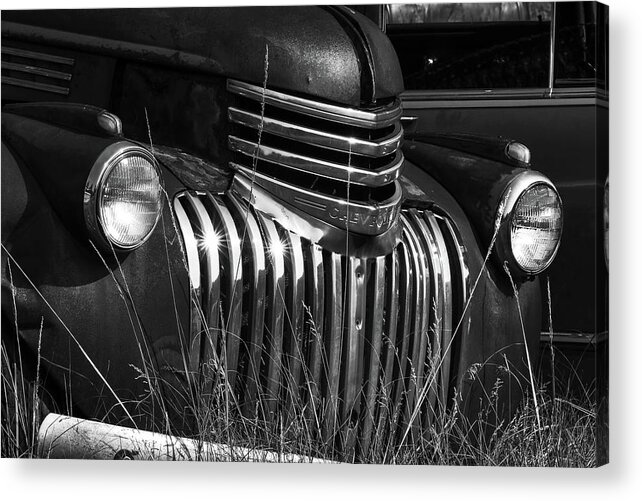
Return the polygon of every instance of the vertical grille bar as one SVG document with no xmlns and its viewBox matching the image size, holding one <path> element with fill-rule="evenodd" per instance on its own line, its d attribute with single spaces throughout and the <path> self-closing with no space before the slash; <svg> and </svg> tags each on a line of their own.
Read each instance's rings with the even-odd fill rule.
<svg viewBox="0 0 642 501">
<path fill-rule="evenodd" d="M 179 226 L 181 227 L 189 277 L 192 289 L 190 295 L 190 335 L 184 358 L 189 360 L 188 364 L 189 368 L 188 374 L 197 370 L 200 363 L 200 344 L 196 342 L 202 329 L 201 298 L 201 281 L 200 266 L 197 241 L 195 233 L 188 216 L 181 204 L 181 198 L 176 198 L 174 205 L 174 210 Z"/>
<path fill-rule="evenodd" d="M 418 401 L 416 392 L 422 390 L 424 366 L 426 361 L 426 349 L 427 341 L 424 320 L 424 312 L 427 308 L 426 283 L 428 278 L 423 260 L 421 244 L 412 224 L 409 219 L 402 219 L 404 227 L 407 231 L 407 235 L 413 269 L 413 284 L 415 291 L 415 308 L 413 309 L 411 330 L 412 334 L 411 366 L 409 372 L 409 386 L 404 423 L 410 427 L 415 438 L 419 421 L 419 409 L 415 407 Z"/>
<path fill-rule="evenodd" d="M 215 231 L 210 217 L 201 201 L 197 196 L 188 193 L 183 199 L 190 207 L 195 216 L 195 226 L 197 242 L 197 248 L 199 257 L 202 289 L 201 294 L 202 302 L 199 315 L 202 319 L 204 327 L 201 331 L 200 339 L 194 339 L 195 344 L 199 347 L 201 365 L 207 363 L 214 358 L 216 351 L 219 325 L 220 309 L 220 267 L 218 247 L 219 245 L 218 236 Z"/>
<path fill-rule="evenodd" d="M 389 281 L 386 288 L 386 292 L 385 309 L 387 314 L 384 320 L 384 335 L 383 339 L 385 359 L 385 364 L 382 381 L 381 396 L 381 408 L 378 420 L 376 436 L 383 436 L 388 418 L 392 410 L 394 383 L 393 379 L 396 356 L 397 331 L 399 319 L 400 259 L 399 256 L 399 247 L 396 247 L 387 259 L 389 262 Z"/>
<path fill-rule="evenodd" d="M 321 247 L 316 244 L 310 244 L 307 248 L 307 270 L 309 287 L 307 287 L 307 303 L 310 309 L 308 330 L 307 328 L 308 338 L 307 348 L 309 362 L 306 384 L 309 390 L 311 401 L 308 407 L 310 416 L 314 416 L 319 407 L 321 395 L 322 367 L 323 363 L 323 345 L 325 302 L 324 271 L 323 252 Z"/>
<path fill-rule="evenodd" d="M 303 338 L 305 286 L 305 272 L 301 240 L 299 236 L 291 232 L 283 230 L 282 237 L 285 243 L 289 257 L 286 262 L 286 272 L 289 280 L 286 286 L 286 329 L 285 348 L 287 352 L 287 362 L 288 372 L 283 375 L 286 379 L 287 397 L 292 407 L 299 402 L 299 390 L 301 382 L 302 358 L 301 342 Z"/>
<path fill-rule="evenodd" d="M 266 287 L 265 251 L 262 236 L 257 222 L 251 210 L 235 197 L 231 196 L 230 201 L 236 212 L 237 221 L 241 221 L 244 226 L 245 230 L 242 234 L 242 246 L 245 255 L 244 259 L 250 260 L 251 275 L 246 279 L 250 285 L 247 293 L 249 297 L 249 313 L 247 330 L 248 334 L 247 338 L 248 362 L 246 381 L 247 386 L 245 404 L 246 414 L 255 404 L 259 389 L 259 380 L 263 342 Z"/>
<path fill-rule="evenodd" d="M 427 412 L 424 417 L 427 423 L 431 425 L 434 414 L 434 408 L 437 396 L 438 379 L 437 368 L 441 354 L 440 349 L 441 345 L 439 327 L 439 317 L 435 313 L 436 303 L 427 303 L 423 312 L 425 324 L 430 333 L 426 336 L 431 346 L 422 346 L 422 353 L 426 353 L 427 361 L 427 366 L 429 370 L 426 380 L 422 385 L 419 400 L 428 400 Z M 417 228 L 420 241 L 420 248 L 424 250 L 421 254 L 426 268 L 426 277 L 424 284 L 428 294 L 429 301 L 436 302 L 435 295 L 438 285 L 438 277 L 430 258 L 433 247 L 433 238 L 430 234 L 430 230 L 427 224 L 420 215 L 418 211 L 410 211 L 410 216 Z"/>
<path fill-rule="evenodd" d="M 267 369 L 266 382 L 266 392 L 268 396 L 268 410 L 270 415 L 276 413 L 279 396 L 279 391 L 282 369 L 283 328 L 285 313 L 285 280 L 284 245 L 272 220 L 259 213 L 259 221 L 263 230 L 266 243 L 266 250 L 270 267 L 267 284 L 267 303 L 265 352 L 267 357 L 264 363 Z"/>
<path fill-rule="evenodd" d="M 326 278 L 326 288 L 328 292 L 325 308 L 326 314 L 326 344 L 327 360 L 326 383 L 326 403 L 324 415 L 324 440 L 327 442 L 333 438 L 337 430 L 337 415 L 339 395 L 339 387 L 343 322 L 343 309 L 342 305 L 343 291 L 343 284 L 341 256 L 331 252 L 327 261 Z"/>
<path fill-rule="evenodd" d="M 401 288 L 399 298 L 400 307 L 398 321 L 397 344 L 395 373 L 393 377 L 395 385 L 392 427 L 396 430 L 401 418 L 404 414 L 403 409 L 404 398 L 407 392 L 406 381 L 406 374 L 410 342 L 411 326 L 411 307 L 414 303 L 413 271 L 410 256 L 410 250 L 407 243 L 408 237 L 405 227 L 402 232 L 403 238 L 400 248 L 400 282 Z"/>
<path fill-rule="evenodd" d="M 227 310 L 221 308 L 222 322 L 222 329 L 224 336 L 224 356 L 226 363 L 227 378 L 231 388 L 235 388 L 241 336 L 242 310 L 242 295 L 243 289 L 241 259 L 241 243 L 235 223 L 229 210 L 223 202 L 218 198 L 208 195 L 210 215 L 215 221 L 219 221 L 220 227 L 214 229 L 224 236 L 226 245 L 222 246 L 227 252 L 227 258 L 224 262 L 223 267 L 227 275 L 224 296 Z"/>
<path fill-rule="evenodd" d="M 368 297 L 368 318 L 365 335 L 368 336 L 369 341 L 366 345 L 365 350 L 367 364 L 367 380 L 363 428 L 361 436 L 361 450 L 364 455 L 368 454 L 374 425 L 379 378 L 383 364 L 382 349 L 384 322 L 384 311 L 386 302 L 385 289 L 386 257 L 382 256 L 375 259 L 374 272 L 371 278 L 373 282 L 368 288 L 372 295 Z M 391 312 L 389 308 L 387 311 L 389 316 Z"/>
<path fill-rule="evenodd" d="M 435 295 L 441 299 L 440 305 L 441 323 L 442 328 L 441 333 L 441 354 L 442 358 L 441 373 L 441 395 L 442 405 L 446 408 L 447 403 L 450 372 L 450 353 L 452 334 L 452 289 L 448 253 L 442 233 L 434 216 L 432 213 L 424 213 L 424 218 L 429 224 L 431 229 L 436 243 L 438 255 L 434 265 L 440 268 L 439 292 Z"/>
<path fill-rule="evenodd" d="M 363 340 L 366 317 L 366 260 L 350 257 L 347 261 L 347 302 L 345 316 L 345 355 L 342 369 L 344 394 L 341 421 L 348 432 L 344 442 L 349 446 L 350 450 L 354 449 L 356 436 L 354 432 L 360 408 L 361 383 L 363 379 L 362 366 Z"/>
</svg>

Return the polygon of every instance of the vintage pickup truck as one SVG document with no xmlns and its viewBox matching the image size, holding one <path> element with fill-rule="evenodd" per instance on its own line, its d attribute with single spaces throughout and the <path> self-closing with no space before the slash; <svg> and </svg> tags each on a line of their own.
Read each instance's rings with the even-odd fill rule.
<svg viewBox="0 0 642 501">
<path fill-rule="evenodd" d="M 101 10 L 2 11 L 2 340 L 7 359 L 20 362 L 25 379 L 44 388 L 43 406 L 65 414 L 189 435 L 203 406 L 219 404 L 222 387 L 228 411 L 253 423 L 278 421 L 287 432 L 287 421 L 300 414 L 319 429 L 319 454 L 350 450 L 363 456 L 384 439 L 412 444 L 454 404 L 473 417 L 493 389 L 499 394 L 493 410 L 510 409 L 520 399 L 526 381 L 496 385 L 500 379 L 527 377 L 534 365 L 541 329 L 540 273 L 553 262 L 562 234 L 562 202 L 549 178 L 531 169 L 529 148 L 517 141 L 454 135 L 404 140 L 400 95 L 404 89 L 397 56 L 390 42 L 374 23 L 347 7 L 331 6 Z"/>
</svg>

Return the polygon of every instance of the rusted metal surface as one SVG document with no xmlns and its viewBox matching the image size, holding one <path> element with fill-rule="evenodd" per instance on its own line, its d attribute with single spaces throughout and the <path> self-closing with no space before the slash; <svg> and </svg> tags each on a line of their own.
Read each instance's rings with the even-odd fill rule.
<svg viewBox="0 0 642 501">
<path fill-rule="evenodd" d="M 187 187 L 196 190 L 203 190 L 215 193 L 222 193 L 230 186 L 232 174 L 231 170 L 226 167 L 219 167 L 219 166 L 176 148 L 172 148 L 164 146 L 154 146 L 152 149 L 155 158 L 169 170 Z"/>
<path fill-rule="evenodd" d="M 201 460 L 205 461 L 238 462 L 242 461 L 255 462 L 314 463 L 330 462 L 325 460 L 301 455 L 279 453 L 197 440 L 146 431 L 50 413 L 46 416 L 41 425 L 38 434 L 37 456 L 40 458 L 61 459 L 128 460 L 188 461 Z"/>
<path fill-rule="evenodd" d="M 236 78 L 258 84 L 264 82 L 263 61 L 267 44 L 270 52 L 270 84 L 274 87 L 353 105 L 371 101 L 372 91 L 366 96 L 362 95 L 361 72 L 363 66 L 385 69 L 394 62 L 394 71 L 378 71 L 374 95 L 378 98 L 392 96 L 403 90 L 397 61 L 391 45 L 383 33 L 361 16 L 352 14 L 357 25 L 364 24 L 368 45 L 382 44 L 390 49 L 384 53 L 372 52 L 371 58 L 382 58 L 369 64 L 361 60 L 366 49 L 363 40 L 355 42 L 329 11 L 314 7 L 237 7 L 210 9 L 99 9 L 68 11 L 16 11 L 3 13 L 3 32 L 17 39 L 28 39 L 136 60 Z"/>
</svg>

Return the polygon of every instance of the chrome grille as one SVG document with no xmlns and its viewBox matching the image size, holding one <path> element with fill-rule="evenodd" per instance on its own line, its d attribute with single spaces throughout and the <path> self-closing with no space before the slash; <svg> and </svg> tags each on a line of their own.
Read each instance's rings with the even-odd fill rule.
<svg viewBox="0 0 642 501">
<path fill-rule="evenodd" d="M 467 288 L 464 251 L 449 220 L 428 210 L 406 209 L 401 213 L 402 238 L 390 254 L 368 259 L 340 256 L 293 233 L 233 195 L 215 197 L 210 194 L 185 192 L 175 197 L 174 208 L 184 242 L 193 293 L 190 362 L 191 370 L 198 371 L 202 364 L 215 362 L 219 371 L 225 373 L 241 409 L 247 415 L 267 420 L 303 409 L 312 423 L 319 423 L 324 443 L 364 455 L 384 437 L 414 442 L 420 435 L 420 430 L 432 422 L 435 409 L 447 406 L 453 371 L 451 339 L 453 316 L 461 313 Z"/>
<path fill-rule="evenodd" d="M 400 202 L 398 180 L 403 164 L 403 157 L 400 147 L 403 131 L 401 123 L 402 108 L 399 99 L 368 109 L 351 108 L 307 99 L 229 79 L 227 88 L 235 98 L 228 109 L 228 117 L 234 129 L 228 138 L 229 147 L 235 156 L 230 166 L 266 189 L 273 191 L 275 183 L 280 188 L 280 197 L 293 206 L 333 224 L 338 223 L 327 219 L 332 207 L 340 207 L 346 203 L 355 204 L 356 211 L 373 210 L 380 206 L 398 206 Z M 380 233 L 388 229 L 392 218 L 382 217 L 386 222 L 372 230 L 364 229 L 364 233 Z M 347 227 L 349 222 L 337 225 Z"/>
<path fill-rule="evenodd" d="M 2 84 L 43 91 L 60 95 L 69 95 L 74 59 L 51 54 L 4 46 L 1 50 L 2 54 Z"/>
</svg>

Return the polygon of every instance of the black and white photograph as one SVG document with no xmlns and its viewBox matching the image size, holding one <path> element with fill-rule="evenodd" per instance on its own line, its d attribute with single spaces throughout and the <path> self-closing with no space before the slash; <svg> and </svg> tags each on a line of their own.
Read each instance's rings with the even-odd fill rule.
<svg viewBox="0 0 642 501">
<path fill-rule="evenodd" d="M 368 464 L 488 467 L 597 468 L 609 464 L 609 140 L 616 132 L 609 125 L 609 6 L 595 1 L 322 5 L 92 6 L 2 9 L 2 36 L 2 241 L 1 458 L 26 459 L 307 463 L 306 469 Z"/>
</svg>

